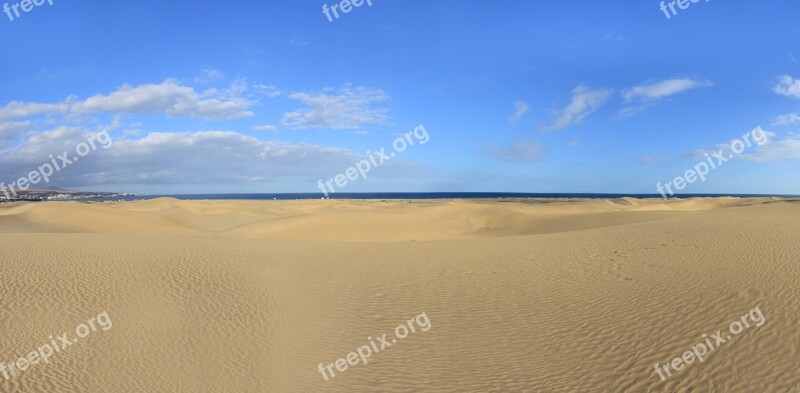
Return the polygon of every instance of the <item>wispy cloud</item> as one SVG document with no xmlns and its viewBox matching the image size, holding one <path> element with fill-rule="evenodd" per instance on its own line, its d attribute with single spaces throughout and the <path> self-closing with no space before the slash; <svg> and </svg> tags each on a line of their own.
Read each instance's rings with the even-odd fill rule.
<svg viewBox="0 0 800 393">
<path fill-rule="evenodd" d="M 254 84 L 253 87 L 257 93 L 261 94 L 270 98 L 277 97 L 283 95 L 279 88 L 273 85 L 258 84 Z"/>
<path fill-rule="evenodd" d="M 780 79 L 777 85 L 773 89 L 773 91 L 779 94 L 794 98 L 800 98 L 800 79 L 796 79 L 788 75 L 783 75 Z"/>
<path fill-rule="evenodd" d="M 631 116 L 648 108 L 664 98 L 697 88 L 712 86 L 711 82 L 706 80 L 699 80 L 687 78 L 673 78 L 655 82 L 644 83 L 622 91 L 622 96 L 626 106 L 621 109 L 617 114 L 617 118 L 623 118 Z"/>
<path fill-rule="evenodd" d="M 553 122 L 542 127 L 543 130 L 556 130 L 565 128 L 580 123 L 590 114 L 598 109 L 608 100 L 613 91 L 602 89 L 594 90 L 582 85 L 580 85 L 573 89 L 571 101 L 564 109 L 555 112 Z"/>
<path fill-rule="evenodd" d="M 271 125 L 256 125 L 251 128 L 254 130 L 259 131 L 274 132 L 278 130 L 277 126 Z"/>
<path fill-rule="evenodd" d="M 289 42 L 292 45 L 303 46 L 308 45 L 309 42 L 300 38 L 296 35 L 292 37 Z"/>
<path fill-rule="evenodd" d="M 319 128 L 346 129 L 353 129 L 365 124 L 375 124 L 384 122 L 387 118 L 387 108 L 373 108 L 371 104 L 387 100 L 389 96 L 382 90 L 363 87 L 354 87 L 346 85 L 337 92 L 331 88 L 327 88 L 320 92 L 292 92 L 288 97 L 302 102 L 309 107 L 283 114 L 282 124 L 293 129 Z"/>
<path fill-rule="evenodd" d="M 775 118 L 772 124 L 780 126 L 790 125 L 795 123 L 800 122 L 800 112 L 791 113 L 782 115 Z"/>
<path fill-rule="evenodd" d="M 657 156 L 649 155 L 643 155 L 645 156 L 640 156 L 636 157 L 636 160 L 641 163 L 647 165 L 655 165 L 664 161 L 668 159 L 668 156 L 664 155 L 655 155 Z"/>
<path fill-rule="evenodd" d="M 781 138 L 774 132 L 763 130 L 760 126 L 750 132 L 754 137 L 750 138 L 751 146 L 746 146 L 745 150 L 741 154 L 737 154 L 731 150 L 731 144 L 736 140 L 733 140 L 726 144 L 718 144 L 709 148 L 695 150 L 685 155 L 684 158 L 692 160 L 704 160 L 722 151 L 722 156 L 737 159 L 766 163 L 772 163 L 796 160 L 800 160 L 800 136 L 796 135 L 791 135 Z M 762 136 L 763 140 L 755 140 L 756 133 Z M 738 143 L 743 143 L 741 137 Z"/>
<path fill-rule="evenodd" d="M 623 91 L 622 95 L 626 102 L 639 101 L 652 101 L 657 100 L 689 90 L 700 87 L 712 86 L 709 81 L 703 81 L 685 78 L 677 78 L 673 79 L 669 79 L 653 83 L 639 85 Z"/>
<path fill-rule="evenodd" d="M 530 109 L 528 104 L 524 101 L 514 101 L 515 113 L 508 120 L 513 124 L 517 123 Z"/>
<path fill-rule="evenodd" d="M 194 81 L 195 83 L 200 84 L 210 83 L 219 80 L 224 79 L 224 74 L 220 71 L 215 69 L 205 68 L 200 70 L 201 75 L 195 78 Z"/>
<path fill-rule="evenodd" d="M 783 139 L 771 141 L 763 146 L 758 147 L 757 151 L 745 158 L 763 162 L 776 162 L 792 160 L 800 160 L 800 136 L 790 136 Z"/>
<path fill-rule="evenodd" d="M 541 143 L 534 141 L 519 141 L 505 147 L 487 146 L 483 147 L 483 153 L 488 156 L 499 160 L 516 163 L 529 163 L 539 161 L 544 157 L 544 149 Z"/>
</svg>

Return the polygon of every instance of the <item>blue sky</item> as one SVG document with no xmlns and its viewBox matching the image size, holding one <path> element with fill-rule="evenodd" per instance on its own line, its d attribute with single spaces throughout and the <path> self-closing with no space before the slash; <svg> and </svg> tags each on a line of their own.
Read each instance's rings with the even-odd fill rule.
<svg viewBox="0 0 800 393">
<path fill-rule="evenodd" d="M 431 138 L 427 143 L 414 145 L 339 191 L 478 191 L 656 193 L 655 185 L 673 180 L 705 159 L 702 155 L 757 129 L 769 136 L 769 142 L 752 146 L 699 181 L 689 184 L 682 192 L 799 194 L 800 144 L 800 24 L 796 23 L 800 4 L 792 0 L 765 2 L 699 1 L 666 17 L 658 1 L 427 1 L 371 0 L 330 22 L 321 9 L 335 5 L 334 1 L 148 1 L 126 2 L 53 0 L 16 15 L 0 14 L 0 34 L 4 59 L 0 66 L 0 180 L 9 184 L 104 129 L 114 138 L 112 147 L 98 149 L 54 175 L 46 186 L 147 193 L 317 192 L 318 179 L 329 180 L 380 148 L 391 149 L 394 139 L 422 124 Z"/>
</svg>

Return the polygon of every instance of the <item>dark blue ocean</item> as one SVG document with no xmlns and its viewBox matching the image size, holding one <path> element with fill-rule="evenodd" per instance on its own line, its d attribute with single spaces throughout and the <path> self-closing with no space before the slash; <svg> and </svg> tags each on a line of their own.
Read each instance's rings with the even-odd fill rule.
<svg viewBox="0 0 800 393">
<path fill-rule="evenodd" d="M 330 199 L 367 199 L 371 200 L 412 199 L 480 199 L 559 198 L 603 199 L 629 197 L 640 198 L 661 198 L 661 194 L 604 194 L 582 193 L 500 193 L 478 192 L 396 192 L 392 193 L 339 193 L 331 194 Z M 99 198 L 95 200 L 133 200 L 152 199 L 162 197 L 170 197 L 185 200 L 290 200 L 317 199 L 322 199 L 323 195 L 319 193 L 259 193 L 257 194 L 189 194 L 167 195 L 149 195 L 107 198 Z M 680 198 L 707 197 L 800 197 L 795 195 L 747 194 L 682 194 L 674 196 Z"/>
</svg>

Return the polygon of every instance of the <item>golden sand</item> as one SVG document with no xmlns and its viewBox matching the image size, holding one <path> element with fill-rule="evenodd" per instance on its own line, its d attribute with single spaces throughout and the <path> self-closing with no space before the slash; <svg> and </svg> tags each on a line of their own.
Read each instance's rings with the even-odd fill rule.
<svg viewBox="0 0 800 393">
<path fill-rule="evenodd" d="M 627 199 L 612 200 L 272 201 L 183 201 L 168 199 L 121 203 L 48 202 L 0 204 L 0 362 L 12 362 L 104 311 L 114 320 L 111 330 L 99 331 L 6 381 L 0 372 L 0 392 L 786 392 L 800 384 L 800 242 L 800 200 L 712 198 L 664 201 Z M 674 358 L 756 306 L 763 312 L 766 324 L 751 327 L 663 382 L 653 368 Z M 432 328 L 417 332 L 326 381 L 318 370 L 364 345 L 424 311 Z"/>
</svg>

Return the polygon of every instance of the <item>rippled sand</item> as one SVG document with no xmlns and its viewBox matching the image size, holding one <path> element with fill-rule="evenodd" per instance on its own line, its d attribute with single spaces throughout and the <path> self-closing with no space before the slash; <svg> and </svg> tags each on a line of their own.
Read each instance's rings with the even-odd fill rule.
<svg viewBox="0 0 800 393">
<path fill-rule="evenodd" d="M 627 199 L 614 200 L 360 201 L 180 201 L 169 199 L 123 203 L 82 203 L 0 204 L 0 362 L 11 362 L 106 310 L 114 327 L 93 334 L 6 382 L 0 372 L 0 392 L 683 392 L 786 392 L 799 385 L 800 333 L 800 200 L 727 198 L 662 201 Z M 654 363 L 666 363 L 758 305 L 767 323 L 752 327 L 663 382 L 654 371 Z M 317 366 L 335 362 L 364 345 L 424 311 L 431 329 L 414 333 L 326 382 Z"/>
</svg>

